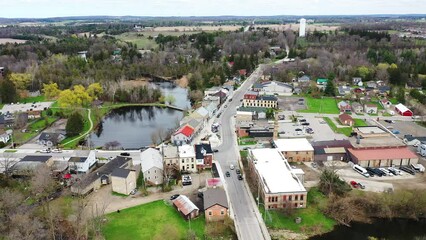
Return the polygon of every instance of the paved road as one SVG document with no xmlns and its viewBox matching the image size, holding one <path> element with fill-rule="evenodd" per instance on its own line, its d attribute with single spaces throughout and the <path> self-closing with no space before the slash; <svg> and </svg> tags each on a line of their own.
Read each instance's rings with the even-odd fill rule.
<svg viewBox="0 0 426 240">
<path fill-rule="evenodd" d="M 233 123 L 236 112 L 236 107 L 240 105 L 240 101 L 248 88 L 259 78 L 262 73 L 262 66 L 260 66 L 243 84 L 238 91 L 235 92 L 231 102 L 225 103 L 229 106 L 224 109 L 219 120 L 221 123 L 221 133 L 222 143 L 217 149 L 220 151 L 215 155 L 215 159 L 220 163 L 223 173 L 227 171 L 231 172 L 231 177 L 226 178 L 226 184 L 227 190 L 234 216 L 240 238 L 244 240 L 253 239 L 253 240 L 270 239 L 269 235 L 257 209 L 253 198 L 247 187 L 243 181 L 238 180 L 235 171 L 229 169 L 230 164 L 237 166 L 239 166 L 238 161 L 238 148 L 236 138 L 234 123 Z"/>
</svg>

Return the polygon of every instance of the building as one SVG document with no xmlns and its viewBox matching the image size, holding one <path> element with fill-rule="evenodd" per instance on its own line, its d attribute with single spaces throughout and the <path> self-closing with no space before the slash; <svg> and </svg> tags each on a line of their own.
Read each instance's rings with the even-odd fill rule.
<svg viewBox="0 0 426 240">
<path fill-rule="evenodd" d="M 68 165 L 70 170 L 75 172 L 78 173 L 88 173 L 93 166 L 97 163 L 97 160 L 95 155 L 95 151 L 90 151 L 87 157 L 71 157 L 68 161 Z"/>
<path fill-rule="evenodd" d="M 199 144 L 196 144 L 194 145 L 195 151 L 197 168 L 199 169 L 210 168 L 212 167 L 213 157 L 213 151 L 211 147 L 210 143 L 203 143 Z"/>
<path fill-rule="evenodd" d="M 145 182 L 149 185 L 158 185 L 163 183 L 163 160 L 160 151 L 154 148 L 149 148 L 142 152 L 141 151 L 140 157 L 141 161 L 140 163 Z M 135 164 L 136 166 L 136 161 Z"/>
<path fill-rule="evenodd" d="M 61 133 L 51 132 L 42 132 L 39 137 L 37 141 L 37 143 L 48 147 L 50 148 L 58 145 L 61 141 L 65 139 L 66 137 L 65 135 Z"/>
<path fill-rule="evenodd" d="M 363 126 L 361 127 L 357 127 L 353 129 L 355 133 L 362 138 L 372 138 L 385 137 L 389 137 L 390 135 L 387 131 L 377 126 Z"/>
<path fill-rule="evenodd" d="M 253 89 L 253 91 L 257 91 L 258 92 L 262 95 L 274 95 L 287 96 L 291 96 L 293 93 L 293 87 L 290 85 L 285 83 L 274 81 L 265 81 L 267 82 L 258 83 L 254 84 Z"/>
<path fill-rule="evenodd" d="M 379 101 L 379 102 L 382 106 L 384 108 L 389 108 L 392 104 L 388 99 L 384 98 Z"/>
<path fill-rule="evenodd" d="M 11 167 L 11 169 L 12 175 L 17 176 L 27 176 L 31 175 L 34 170 L 43 165 L 50 167 L 52 166 L 54 162 L 52 156 L 48 155 L 27 155 L 18 162 Z"/>
<path fill-rule="evenodd" d="M 314 149 L 314 155 L 315 161 L 331 161 L 336 160 L 343 161 L 347 161 L 348 159 L 347 149 L 352 147 L 352 145 L 350 141 L 346 140 L 335 140 L 333 141 L 322 141 L 312 142 L 312 145 Z"/>
<path fill-rule="evenodd" d="M 388 147 L 362 148 L 357 148 L 347 149 L 352 162 L 359 165 L 363 167 L 378 167 L 399 166 L 403 166 L 413 164 L 417 164 L 419 159 L 417 155 L 410 150 L 405 146 L 399 147 Z"/>
<path fill-rule="evenodd" d="M 404 105 L 400 103 L 396 105 L 395 106 L 395 111 L 399 113 L 402 116 L 413 116 L 413 112 Z"/>
<path fill-rule="evenodd" d="M 72 194 L 81 195 L 88 195 L 91 191 L 99 189 L 103 185 L 110 184 L 110 177 L 113 171 L 117 168 L 132 168 L 132 158 L 128 157 L 118 156 L 117 157 L 105 164 L 101 167 L 94 171 L 84 176 L 82 179 L 71 186 L 71 190 Z"/>
<path fill-rule="evenodd" d="M 131 191 L 135 189 L 137 186 L 137 181 L 138 173 L 140 172 L 140 168 L 138 168 L 139 171 L 131 169 L 119 168 L 115 168 L 111 174 L 111 179 L 112 191 L 118 193 L 122 194 L 129 195 Z"/>
<path fill-rule="evenodd" d="M 189 143 L 191 142 L 194 136 L 194 129 L 191 127 L 187 125 L 184 125 L 175 132 L 172 136 L 172 142 L 176 145 L 178 146 Z"/>
<path fill-rule="evenodd" d="M 205 217 L 207 222 L 216 221 L 220 221 L 224 220 L 228 215 L 229 217 L 229 208 L 228 201 L 225 190 L 223 188 L 217 187 L 215 188 L 208 188 L 204 193 L 203 197 Z"/>
<path fill-rule="evenodd" d="M 183 145 L 178 147 L 180 166 L 180 170 L 186 172 L 195 172 L 197 171 L 196 158 L 194 147 L 190 145 Z"/>
<path fill-rule="evenodd" d="M 306 138 L 295 138 L 293 139 L 278 139 L 274 141 L 274 144 L 276 148 L 280 151 L 288 161 L 289 162 L 302 162 L 313 161 L 314 159 L 314 150 L 312 146 L 308 141 Z"/>
<path fill-rule="evenodd" d="M 350 105 L 350 104 L 345 101 L 341 101 L 337 104 L 339 109 L 341 113 L 351 113 L 352 109 Z"/>
<path fill-rule="evenodd" d="M 361 86 L 359 87 L 363 86 L 362 78 L 360 77 L 353 77 L 352 80 L 352 84 L 357 86 Z"/>
<path fill-rule="evenodd" d="M 354 124 L 355 123 L 353 118 L 349 115 L 345 113 L 346 114 L 343 114 L 339 115 L 339 121 L 344 125 L 353 126 Z"/>
<path fill-rule="evenodd" d="M 263 201 L 265 209 L 299 208 L 305 208 L 307 201 L 307 192 L 302 183 L 292 170 L 285 157 L 276 149 L 255 149 L 249 151 L 248 158 L 250 173 L 257 183 L 255 183 L 259 188 L 259 196 Z"/>
<path fill-rule="evenodd" d="M 364 105 L 364 112 L 368 114 L 377 114 L 378 112 L 378 108 L 376 104 L 368 104 L 368 103 Z"/>
<path fill-rule="evenodd" d="M 362 114 L 364 112 L 364 108 L 363 107 L 360 103 L 356 102 L 354 102 L 350 105 L 352 106 L 352 111 L 356 113 L 357 114 Z"/>
<path fill-rule="evenodd" d="M 78 56 L 82 59 L 87 62 L 87 55 L 86 57 L 87 51 L 80 51 L 79 53 L 78 51 Z"/>
<path fill-rule="evenodd" d="M 208 89 L 204 90 L 204 96 L 211 96 L 215 94 L 221 90 L 223 88 L 219 87 L 215 86 L 216 87 L 212 87 Z"/>
<path fill-rule="evenodd" d="M 347 95 L 351 93 L 351 88 L 348 86 L 340 86 L 339 85 L 338 90 L 339 95 L 343 96 Z"/>
<path fill-rule="evenodd" d="M 174 203 L 173 204 L 180 214 L 187 220 L 193 219 L 199 216 L 199 209 L 187 196 L 183 195 L 179 195 L 177 198 L 172 201 Z"/>
<path fill-rule="evenodd" d="M 10 140 L 13 133 L 13 131 L 12 130 L 8 130 L 4 131 L 6 130 L 0 128 L 0 142 L 3 142 L 5 144 Z"/>
<path fill-rule="evenodd" d="M 220 97 L 216 96 L 212 96 L 208 95 L 209 96 L 205 96 L 202 102 L 202 106 L 205 107 L 206 107 L 210 104 L 214 104 L 216 107 L 217 108 L 220 104 Z"/>
<path fill-rule="evenodd" d="M 167 145 L 161 147 L 160 150 L 162 154 L 164 163 L 165 164 L 168 166 L 174 166 L 178 169 L 180 169 L 180 163 L 179 159 L 178 148 L 177 146 Z"/>
<path fill-rule="evenodd" d="M 422 144 L 424 142 L 426 142 L 426 136 L 421 136 L 423 137 L 408 135 L 404 135 L 404 137 L 403 142 L 408 145 L 411 146 L 418 146 Z"/>
<path fill-rule="evenodd" d="M 244 95 L 243 103 L 243 107 L 253 107 L 272 108 L 278 108 L 278 101 L 277 97 L 268 95 L 261 95 L 260 96 L 258 92 L 250 91 Z"/>
<path fill-rule="evenodd" d="M 303 19 L 300 19 L 299 33 L 299 37 L 305 37 L 306 35 L 306 19 L 302 18 Z"/>
<path fill-rule="evenodd" d="M 301 77 L 297 78 L 297 82 L 300 83 L 309 83 L 311 80 L 309 76 L 308 75 L 304 75 Z"/>
</svg>

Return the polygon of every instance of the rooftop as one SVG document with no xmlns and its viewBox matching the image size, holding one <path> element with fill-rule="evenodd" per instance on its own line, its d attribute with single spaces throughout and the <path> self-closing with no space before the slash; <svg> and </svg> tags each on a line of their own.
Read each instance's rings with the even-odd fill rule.
<svg viewBox="0 0 426 240">
<path fill-rule="evenodd" d="M 360 139 L 359 143 L 357 143 L 357 139 L 354 137 L 349 138 L 353 146 L 353 148 L 368 148 L 387 147 L 394 146 L 392 147 L 399 146 L 405 146 L 405 144 L 400 140 L 389 135 L 390 136 L 373 137 Z"/>
<path fill-rule="evenodd" d="M 174 201 L 173 199 L 173 203 L 178 209 L 178 210 L 182 212 L 185 216 L 189 214 L 195 210 L 199 210 L 198 208 L 187 196 L 183 195 L 179 195 Z"/>
<path fill-rule="evenodd" d="M 195 157 L 195 151 L 193 146 L 189 145 L 181 145 L 183 146 L 179 146 L 179 156 L 182 158 L 190 158 Z"/>
<path fill-rule="evenodd" d="M 121 168 L 116 168 L 116 170 L 115 168 L 111 174 L 111 176 L 122 178 L 127 178 L 131 171 L 132 170 Z"/>
<path fill-rule="evenodd" d="M 291 151 L 312 151 L 314 150 L 312 146 L 306 138 L 295 138 L 293 139 L 279 139 L 274 141 L 276 148 L 278 148 L 280 152 Z"/>
<path fill-rule="evenodd" d="M 177 158 L 179 157 L 178 152 L 178 148 L 177 146 L 173 146 L 169 145 L 170 146 L 165 146 L 160 149 L 164 152 L 163 153 L 164 158 Z"/>
<path fill-rule="evenodd" d="M 268 149 L 258 149 L 250 150 L 250 154 L 252 155 L 255 162 L 255 167 L 258 173 L 262 179 L 264 189 L 266 193 L 273 193 L 296 192 L 306 192 L 306 190 L 298 178 L 292 173 L 291 168 L 284 157 L 275 149 Z"/>
<path fill-rule="evenodd" d="M 213 152 L 210 144 L 203 143 L 201 144 L 196 144 L 195 147 L 196 159 L 203 159 L 206 154 L 213 154 Z"/>
<path fill-rule="evenodd" d="M 149 148 L 140 153 L 142 171 L 144 172 L 149 170 L 154 167 L 156 167 L 160 169 L 163 169 L 163 165 L 162 156 L 159 150 L 158 150 L 154 148 Z"/>
<path fill-rule="evenodd" d="M 380 134 L 387 133 L 386 131 L 381 128 L 377 126 L 366 126 L 362 127 L 358 127 L 354 129 L 363 134 Z"/>
<path fill-rule="evenodd" d="M 49 155 L 44 156 L 36 155 L 28 155 L 21 159 L 21 162 L 45 162 L 49 160 L 49 159 L 53 157 Z"/>
<path fill-rule="evenodd" d="M 222 188 L 210 188 L 205 191 L 203 196 L 204 204 L 204 209 L 207 209 L 217 204 L 223 207 L 228 208 L 228 202 L 227 198 L 226 193 Z"/>
<path fill-rule="evenodd" d="M 180 128 L 175 134 L 175 135 L 181 133 L 187 137 L 189 137 L 193 134 L 194 130 L 193 128 L 187 125 L 184 125 L 186 126 Z"/>
<path fill-rule="evenodd" d="M 69 160 L 69 162 L 76 162 L 74 163 L 79 162 L 85 162 L 87 159 L 87 157 L 71 157 Z"/>
<path fill-rule="evenodd" d="M 414 159 L 418 158 L 418 156 L 406 147 L 387 147 L 387 148 L 365 149 L 348 149 L 349 152 L 359 160 L 361 161 L 366 160 L 388 159 L 407 159 L 409 158 Z"/>
<path fill-rule="evenodd" d="M 409 109 L 404 105 L 400 103 L 396 105 L 395 104 L 395 108 L 402 112 L 406 112 L 407 111 L 411 112 L 411 110 Z"/>
</svg>

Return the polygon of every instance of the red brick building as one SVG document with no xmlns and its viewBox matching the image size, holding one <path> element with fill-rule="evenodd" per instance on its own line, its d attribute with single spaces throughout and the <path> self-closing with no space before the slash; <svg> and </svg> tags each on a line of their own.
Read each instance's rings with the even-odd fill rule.
<svg viewBox="0 0 426 240">
<path fill-rule="evenodd" d="M 229 210 L 227 197 L 225 192 L 222 188 L 216 187 L 218 188 L 211 188 L 207 189 L 204 193 L 204 208 L 206 221 L 221 221 L 225 219 L 229 214 Z"/>
</svg>

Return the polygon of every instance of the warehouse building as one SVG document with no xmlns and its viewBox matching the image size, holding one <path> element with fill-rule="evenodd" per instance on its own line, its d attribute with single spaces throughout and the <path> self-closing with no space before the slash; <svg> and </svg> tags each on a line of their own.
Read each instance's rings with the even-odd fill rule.
<svg viewBox="0 0 426 240">
<path fill-rule="evenodd" d="M 363 167 L 386 167 L 395 165 L 396 166 L 404 166 L 412 164 L 417 164 L 419 159 L 417 155 L 406 147 L 402 146 L 395 147 L 383 147 L 348 149 L 348 151 L 351 161 Z"/>
</svg>

